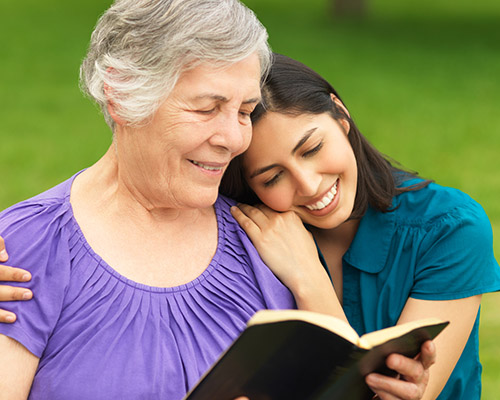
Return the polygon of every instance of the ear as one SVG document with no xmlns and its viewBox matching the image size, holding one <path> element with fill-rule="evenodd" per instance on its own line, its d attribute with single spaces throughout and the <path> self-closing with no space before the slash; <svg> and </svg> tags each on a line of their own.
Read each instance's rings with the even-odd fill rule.
<svg viewBox="0 0 500 400">
<path fill-rule="evenodd" d="M 114 101 L 113 100 L 113 88 L 106 83 L 105 82 L 103 87 L 107 102 L 107 109 L 110 115 L 117 125 L 125 125 L 126 121 L 121 117 L 117 111 L 117 107 Z M 113 73 L 113 69 L 111 67 L 107 69 L 107 73 Z"/>
<path fill-rule="evenodd" d="M 349 112 L 343 103 L 332 93 L 330 93 L 330 96 L 333 102 L 344 111 L 346 115 L 350 118 L 351 118 Z"/>
<path fill-rule="evenodd" d="M 330 96 L 332 100 L 337 106 L 343 110 L 346 115 L 350 118 L 350 115 L 347 109 L 343 103 L 332 93 L 330 93 Z M 336 121 L 341 125 L 341 126 L 347 134 L 349 133 L 350 129 L 350 122 L 343 118 L 341 118 Z"/>
</svg>

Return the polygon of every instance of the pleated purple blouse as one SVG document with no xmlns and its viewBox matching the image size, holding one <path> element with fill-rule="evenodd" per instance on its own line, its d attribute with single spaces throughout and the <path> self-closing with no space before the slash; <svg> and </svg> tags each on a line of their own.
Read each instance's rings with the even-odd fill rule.
<svg viewBox="0 0 500 400">
<path fill-rule="evenodd" d="M 210 264 L 198 278 L 184 285 L 167 288 L 153 287 L 131 281 L 118 273 L 99 257 L 87 243 L 74 217 L 69 200 L 73 177 L 48 191 L 13 206 L 0 214 L 0 232 L 5 237 L 10 255 L 9 264 L 28 269 L 34 277 L 28 286 L 34 291 L 34 299 L 28 302 L 3 303 L 4 307 L 18 314 L 18 321 L 12 325 L 0 324 L 0 333 L 17 340 L 40 359 L 29 399 L 74 400 L 147 399 L 180 400 L 241 331 L 250 317 L 259 309 L 283 309 L 296 307 L 292 295 L 264 264 L 248 238 L 230 214 L 229 207 L 235 203 L 221 196 L 215 204 L 218 227 L 218 248 Z"/>
</svg>

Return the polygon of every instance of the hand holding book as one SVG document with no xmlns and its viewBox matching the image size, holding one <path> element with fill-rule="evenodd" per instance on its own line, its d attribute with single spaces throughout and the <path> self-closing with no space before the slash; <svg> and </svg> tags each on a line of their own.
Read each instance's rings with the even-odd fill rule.
<svg viewBox="0 0 500 400">
<path fill-rule="evenodd" d="M 432 319 L 411 322 L 364 335 L 360 338 L 348 324 L 333 317 L 305 311 L 292 310 L 280 311 L 263 310 L 257 313 L 249 322 L 247 328 L 185 399 L 192 400 L 216 399 L 227 400 L 244 395 L 253 400 L 281 399 L 342 400 L 372 399 L 373 393 L 365 383 L 365 376 L 374 371 L 387 375 L 395 373 L 385 366 L 387 355 L 398 353 L 411 358 L 418 354 L 422 343 L 435 337 L 448 323 Z"/>
</svg>

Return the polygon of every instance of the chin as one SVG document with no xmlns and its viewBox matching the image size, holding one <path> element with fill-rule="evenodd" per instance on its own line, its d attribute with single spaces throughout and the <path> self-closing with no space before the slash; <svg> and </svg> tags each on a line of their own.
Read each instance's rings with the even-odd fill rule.
<svg viewBox="0 0 500 400">
<path fill-rule="evenodd" d="M 320 229 L 333 229 L 338 227 L 348 220 L 350 213 L 342 213 L 338 212 L 324 216 L 320 217 L 315 216 L 311 215 L 306 212 L 301 212 L 300 217 L 304 223 Z"/>
<path fill-rule="evenodd" d="M 213 207 L 219 195 L 218 192 L 218 187 L 216 190 L 212 190 L 208 189 L 202 190 L 196 193 L 196 195 L 190 198 L 186 199 L 186 202 L 189 202 L 190 208 L 196 208 L 203 209 Z"/>
</svg>

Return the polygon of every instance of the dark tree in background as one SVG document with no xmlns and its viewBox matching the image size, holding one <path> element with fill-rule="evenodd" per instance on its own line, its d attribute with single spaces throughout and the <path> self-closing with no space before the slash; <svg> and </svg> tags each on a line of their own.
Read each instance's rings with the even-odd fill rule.
<svg viewBox="0 0 500 400">
<path fill-rule="evenodd" d="M 367 0 L 329 0 L 332 13 L 334 17 L 362 17 L 366 15 L 367 11 Z"/>
</svg>

